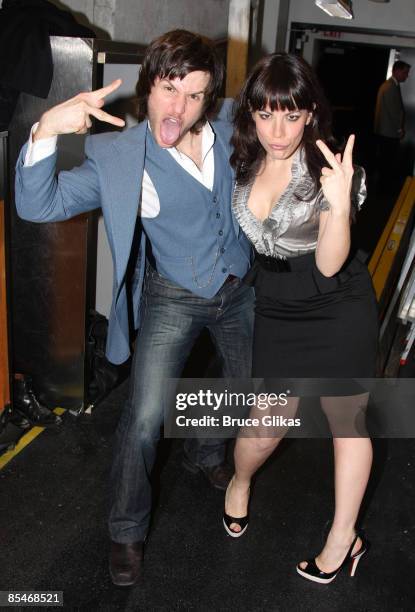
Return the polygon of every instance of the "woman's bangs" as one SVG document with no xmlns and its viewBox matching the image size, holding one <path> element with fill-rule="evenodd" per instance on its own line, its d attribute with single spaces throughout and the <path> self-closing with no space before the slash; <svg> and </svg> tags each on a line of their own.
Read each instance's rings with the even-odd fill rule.
<svg viewBox="0 0 415 612">
<path fill-rule="evenodd" d="M 286 111 L 294 111 L 302 108 L 301 105 L 299 106 L 296 101 L 291 92 L 292 91 L 273 91 L 267 101 L 271 111 L 277 110 Z"/>
<path fill-rule="evenodd" d="M 296 82 L 289 81 L 281 71 L 274 71 L 265 80 L 258 79 L 254 87 L 250 98 L 250 102 L 252 110 L 264 110 L 268 105 L 271 111 L 278 110 L 286 111 L 303 110 L 312 110 L 313 106 L 310 99 L 301 83 L 296 80 Z"/>
</svg>

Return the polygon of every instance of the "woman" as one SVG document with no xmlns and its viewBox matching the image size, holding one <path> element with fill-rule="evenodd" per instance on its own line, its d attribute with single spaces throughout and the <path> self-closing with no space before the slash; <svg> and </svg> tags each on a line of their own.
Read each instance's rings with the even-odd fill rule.
<svg viewBox="0 0 415 612">
<path fill-rule="evenodd" d="M 242 228 L 253 244 L 256 254 L 254 266 L 248 276 L 256 291 L 253 377 L 280 378 L 369 378 L 374 377 L 377 339 L 377 310 L 375 296 L 367 269 L 351 251 L 350 225 L 366 194 L 363 169 L 353 169 L 352 156 L 354 136 L 350 136 L 342 155 L 336 151 L 330 128 L 330 115 L 325 98 L 309 65 L 299 57 L 287 54 L 273 54 L 262 59 L 253 70 L 236 101 L 233 163 L 237 180 L 233 201 L 234 212 Z M 350 562 L 352 576 L 359 560 L 368 549 L 368 542 L 354 528 L 370 472 L 372 457 L 371 441 L 367 438 L 334 437 L 335 479 L 335 514 L 324 548 L 316 558 L 298 563 L 297 572 L 304 577 L 317 582 L 328 583 L 334 579 L 340 569 Z M 224 522 L 226 531 L 235 538 L 241 536 L 247 528 L 250 483 L 253 475 L 277 446 L 282 434 L 276 437 L 238 437 L 235 448 L 235 473 L 226 492 Z M 320 401 L 334 433 L 339 417 L 352 423 L 367 401 L 368 394 L 351 389 L 341 397 L 328 387 Z M 285 414 L 295 414 L 299 399 L 291 398 Z"/>
</svg>

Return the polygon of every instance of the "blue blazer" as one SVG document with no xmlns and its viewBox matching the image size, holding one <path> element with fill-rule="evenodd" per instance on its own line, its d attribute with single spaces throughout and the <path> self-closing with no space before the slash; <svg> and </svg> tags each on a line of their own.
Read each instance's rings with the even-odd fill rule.
<svg viewBox="0 0 415 612">
<path fill-rule="evenodd" d="M 100 134 L 87 137 L 85 147 L 86 159 L 82 165 L 69 171 L 62 171 L 56 174 L 56 153 L 29 167 L 24 166 L 27 143 L 21 150 L 16 167 L 15 199 L 18 215 L 26 220 L 34 222 L 52 222 L 65 220 L 74 216 L 101 207 L 114 264 L 113 299 L 110 314 L 106 354 L 109 360 L 115 363 L 122 363 L 130 356 L 130 344 L 125 276 L 135 229 L 145 161 L 145 142 L 147 126 L 147 121 L 125 131 Z M 141 231 L 138 271 L 133 287 L 133 312 L 138 314 L 145 267 L 145 234 Z M 212 122 L 213 129 L 223 145 L 231 153 L 229 142 L 233 127 L 226 121 L 218 120 Z M 135 324 L 139 324 L 138 315 Z"/>
</svg>

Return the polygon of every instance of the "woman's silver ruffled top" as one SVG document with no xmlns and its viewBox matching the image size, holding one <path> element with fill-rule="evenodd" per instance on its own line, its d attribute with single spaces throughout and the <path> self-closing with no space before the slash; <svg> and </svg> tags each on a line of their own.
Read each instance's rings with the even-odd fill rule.
<svg viewBox="0 0 415 612">
<path fill-rule="evenodd" d="M 307 170 L 303 148 L 295 153 L 292 165 L 292 177 L 290 183 L 273 208 L 269 216 L 263 221 L 259 220 L 251 211 L 247 205 L 252 186 L 253 180 L 247 185 L 236 184 L 234 191 L 232 205 L 235 216 L 242 229 L 255 248 L 257 252 L 264 255 L 282 258 L 294 257 L 315 251 L 317 244 L 320 210 L 329 210 L 330 206 L 320 189 L 316 197 L 309 201 L 302 201 L 295 196 L 303 197 L 308 193 L 312 185 L 312 179 Z M 355 167 L 352 191 L 352 205 L 356 210 L 360 209 L 367 195 L 364 169 L 360 167 Z"/>
</svg>

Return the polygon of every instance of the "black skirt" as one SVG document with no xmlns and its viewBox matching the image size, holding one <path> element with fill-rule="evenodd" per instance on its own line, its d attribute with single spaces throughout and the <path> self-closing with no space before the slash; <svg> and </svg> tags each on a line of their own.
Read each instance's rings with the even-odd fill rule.
<svg viewBox="0 0 415 612">
<path fill-rule="evenodd" d="M 350 257 L 338 274 L 328 278 L 321 274 L 316 265 L 314 253 L 285 260 L 257 255 L 253 266 L 245 278 L 245 282 L 254 286 L 256 295 L 253 359 L 253 378 L 338 379 L 375 378 L 375 371 L 378 333 L 378 314 L 376 298 L 369 273 L 366 266 L 357 255 Z"/>
</svg>

